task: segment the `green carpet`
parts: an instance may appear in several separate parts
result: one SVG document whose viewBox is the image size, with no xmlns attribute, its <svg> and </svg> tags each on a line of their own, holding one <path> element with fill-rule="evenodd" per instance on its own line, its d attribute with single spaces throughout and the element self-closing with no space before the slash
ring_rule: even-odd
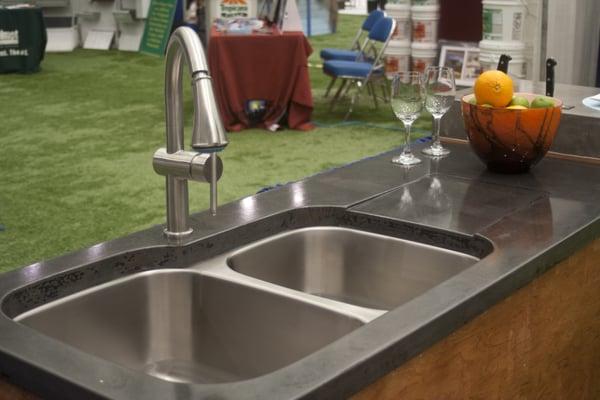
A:
<svg viewBox="0 0 600 400">
<path fill-rule="evenodd" d="M 2 125 L 0 138 L 0 271 L 4 271 L 118 237 L 165 221 L 164 179 L 153 172 L 151 161 L 153 152 L 164 145 L 163 80 L 163 59 L 116 51 L 107 52 L 78 50 L 72 53 L 47 54 L 40 73 L 29 75 L 0 75 L 0 90 Z M 328 80 L 318 68 L 310 68 L 315 101 L 314 120 L 327 125 L 306 133 L 287 130 L 274 134 L 258 129 L 229 134 L 230 144 L 222 154 L 225 168 L 219 189 L 221 204 L 253 193 L 265 186 L 297 180 L 314 173 L 397 147 L 403 138 L 398 125 L 387 106 L 375 111 L 369 99 L 363 98 L 352 119 L 371 124 L 347 126 L 334 125 L 344 116 L 345 106 L 340 106 L 335 113 L 329 113 L 322 95 Z M 349 44 L 362 18 L 341 16 L 338 34 L 313 39 L 314 54 L 310 62 L 317 63 L 320 47 Z M 191 183 L 191 211 L 199 211 L 208 208 L 208 185 Z M 427 129 L 429 123 L 425 117 L 415 125 Z"/>
</svg>

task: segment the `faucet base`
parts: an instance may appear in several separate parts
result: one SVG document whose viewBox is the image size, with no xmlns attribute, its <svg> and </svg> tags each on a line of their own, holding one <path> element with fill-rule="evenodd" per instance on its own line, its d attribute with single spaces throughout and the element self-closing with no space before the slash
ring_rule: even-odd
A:
<svg viewBox="0 0 600 400">
<path fill-rule="evenodd" d="M 192 227 L 185 231 L 181 232 L 172 232 L 165 228 L 163 232 L 166 237 L 170 239 L 180 239 L 190 235 L 193 231 Z"/>
</svg>

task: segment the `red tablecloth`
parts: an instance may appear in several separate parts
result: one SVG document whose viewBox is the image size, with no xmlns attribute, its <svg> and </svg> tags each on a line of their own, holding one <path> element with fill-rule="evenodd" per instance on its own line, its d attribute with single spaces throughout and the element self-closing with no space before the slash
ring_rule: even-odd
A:
<svg viewBox="0 0 600 400">
<path fill-rule="evenodd" d="M 314 127 L 310 121 L 313 105 L 307 62 L 307 58 L 313 50 L 302 32 L 273 33 L 272 35 L 261 34 L 243 35 L 224 35 L 212 29 L 208 52 L 209 66 L 224 125 L 227 130 L 238 131 L 249 127 L 250 123 L 245 111 L 246 100 L 267 100 L 267 106 L 261 127 L 268 127 L 279 122 L 287 110 L 287 122 L 290 129 L 309 130 Z"/>
</svg>

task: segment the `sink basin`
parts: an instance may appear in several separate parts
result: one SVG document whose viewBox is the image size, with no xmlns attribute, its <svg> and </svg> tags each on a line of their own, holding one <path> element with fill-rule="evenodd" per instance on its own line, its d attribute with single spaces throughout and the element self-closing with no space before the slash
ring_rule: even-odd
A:
<svg viewBox="0 0 600 400">
<path fill-rule="evenodd" d="M 150 247 L 114 255 L 56 273 L 16 289 L 2 299 L 1 310 L 4 315 L 56 341 L 56 353 L 61 354 L 61 347 L 69 346 L 89 355 L 82 373 L 96 374 L 95 359 L 100 358 L 131 370 L 131 379 L 142 374 L 157 378 L 156 382 L 166 381 L 194 384 L 235 382 L 260 377 L 299 361 L 464 270 L 492 251 L 492 245 L 484 238 L 454 233 L 335 208 L 306 208 L 282 212 L 196 242 L 184 247 Z"/>
<path fill-rule="evenodd" d="M 384 310 L 390 310 L 439 284 L 479 261 L 477 257 L 425 244 L 344 227 L 320 226 L 300 229 L 276 235 L 250 245 L 234 253 L 228 260 L 228 266 L 238 272 L 262 280 L 289 288 L 359 306 Z"/>
<path fill-rule="evenodd" d="M 169 381 L 205 383 L 228 382 L 252 378 L 271 372 L 296 361 L 363 325 L 358 319 L 285 296 L 219 279 L 188 270 L 168 269 L 140 273 L 79 292 L 34 309 L 18 316 L 15 320 L 58 340 L 104 359 Z"/>
</svg>

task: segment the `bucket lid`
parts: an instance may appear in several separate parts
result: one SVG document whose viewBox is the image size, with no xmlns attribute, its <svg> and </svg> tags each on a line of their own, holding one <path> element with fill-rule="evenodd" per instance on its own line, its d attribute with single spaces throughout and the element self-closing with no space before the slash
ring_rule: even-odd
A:
<svg viewBox="0 0 600 400">
<path fill-rule="evenodd" d="M 493 6 L 509 6 L 526 7 L 526 2 L 522 0 L 483 0 L 482 3 L 485 7 L 486 5 Z"/>
<path fill-rule="evenodd" d="M 439 4 L 435 4 L 437 5 L 413 5 L 411 8 L 412 13 L 439 13 L 440 8 Z"/>
<path fill-rule="evenodd" d="M 397 11 L 398 12 L 409 12 L 411 8 L 410 4 L 392 4 L 388 3 L 385 8 L 387 12 Z"/>
<path fill-rule="evenodd" d="M 386 6 L 386 11 L 388 16 L 397 19 L 410 19 L 411 14 L 410 7 L 411 6 L 406 5 L 402 5 L 403 9 L 392 9 L 388 6 Z"/>
<path fill-rule="evenodd" d="M 411 50 L 410 43 L 409 41 L 390 41 L 385 51 L 385 54 L 404 55 L 409 55 L 411 54 Z"/>
<path fill-rule="evenodd" d="M 479 42 L 479 47 L 481 51 L 496 51 L 494 52 L 503 51 L 515 51 L 519 52 L 525 50 L 525 43 L 518 41 L 505 41 L 487 40 L 483 40 Z"/>
<path fill-rule="evenodd" d="M 439 4 L 440 0 L 411 0 L 413 6 L 432 5 Z"/>
<path fill-rule="evenodd" d="M 411 42 L 408 40 L 390 40 L 388 43 L 388 47 L 395 48 L 406 48 L 410 49 L 411 47 Z"/>
<path fill-rule="evenodd" d="M 438 47 L 438 43 L 418 42 L 412 42 L 411 47 L 414 50 L 436 50 L 437 52 Z"/>
<path fill-rule="evenodd" d="M 437 45 L 433 44 L 433 47 L 426 47 L 424 48 L 419 46 L 415 46 L 415 42 L 411 47 L 411 55 L 414 57 L 433 58 L 437 57 Z"/>
</svg>

